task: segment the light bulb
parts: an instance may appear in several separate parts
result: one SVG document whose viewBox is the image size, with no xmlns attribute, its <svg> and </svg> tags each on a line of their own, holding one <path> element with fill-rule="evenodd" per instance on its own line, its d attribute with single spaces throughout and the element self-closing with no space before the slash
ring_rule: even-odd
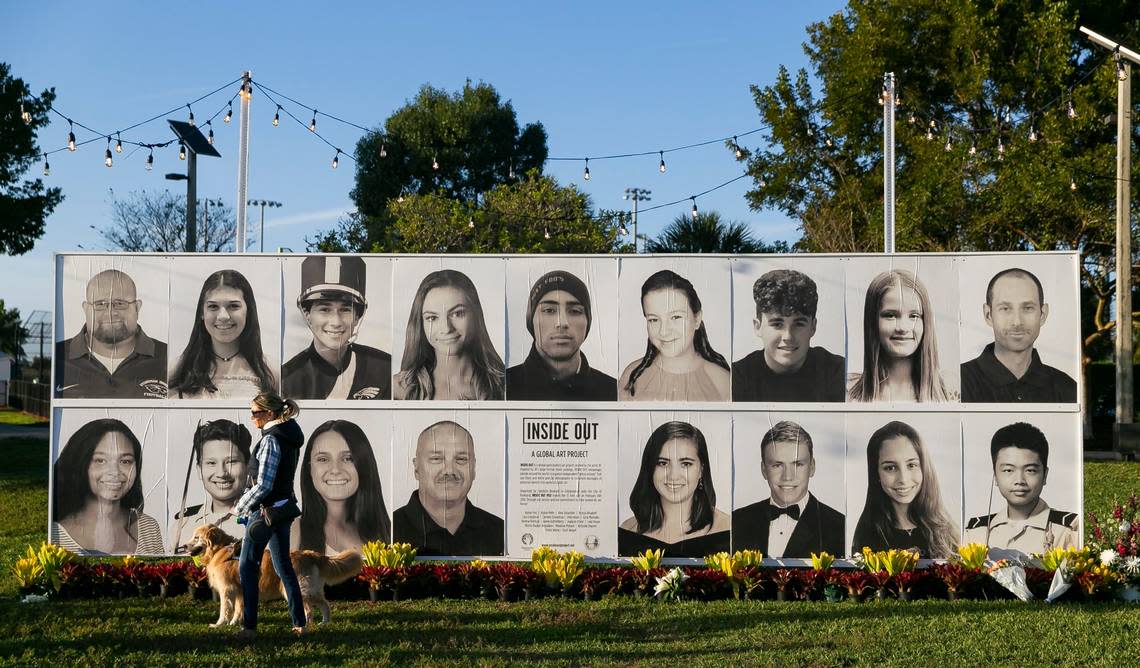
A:
<svg viewBox="0 0 1140 668">
<path fill-rule="evenodd" d="M 1003 144 L 999 138 L 997 148 L 999 161 L 1004 159 L 1005 149 Z"/>
<path fill-rule="evenodd" d="M 398 198 L 397 197 L 397 202 L 400 203 L 404 202 L 404 197 L 402 191 Z"/>
<path fill-rule="evenodd" d="M 76 140 L 75 135 L 73 131 L 73 126 L 72 121 L 69 120 L 69 129 L 67 146 L 68 150 L 72 152 L 76 151 Z"/>
<path fill-rule="evenodd" d="M 338 149 L 332 161 L 331 165 L 334 170 L 338 168 L 339 164 L 339 156 L 341 151 Z"/>
<path fill-rule="evenodd" d="M 25 108 L 23 103 L 21 101 L 20 106 L 20 112 L 22 120 L 26 124 L 30 124 L 32 119 L 30 113 Z"/>
<path fill-rule="evenodd" d="M 1127 78 L 1127 74 L 1125 64 L 1123 60 L 1118 57 L 1116 62 L 1117 68 L 1117 77 L 1119 81 L 1125 81 Z"/>
<path fill-rule="evenodd" d="M 665 162 L 663 158 L 663 151 L 659 151 L 660 162 L 659 163 L 659 172 L 664 173 L 666 172 L 666 166 Z"/>
<path fill-rule="evenodd" d="M 211 126 L 208 132 L 207 139 L 207 140 L 210 146 L 214 145 L 214 133 Z"/>
<path fill-rule="evenodd" d="M 436 156 L 433 156 L 432 169 L 435 170 L 439 170 L 440 166 L 439 164 Z"/>
<path fill-rule="evenodd" d="M 50 166 L 45 153 L 44 158 L 43 174 L 45 177 L 50 175 Z"/>
<path fill-rule="evenodd" d="M 473 219 L 474 218 L 469 218 L 468 226 L 469 228 L 473 228 L 475 227 L 475 223 Z"/>
<path fill-rule="evenodd" d="M 187 105 L 189 112 L 188 123 L 191 127 L 195 127 L 195 118 L 192 109 Z"/>
<path fill-rule="evenodd" d="M 515 179 L 515 172 L 513 168 L 513 159 L 512 159 L 509 164 L 508 178 L 512 180 Z"/>
<path fill-rule="evenodd" d="M 1075 179 L 1071 179 L 1070 183 L 1070 187 L 1069 185 L 1071 191 L 1076 191 L 1077 189 L 1077 185 L 1075 181 Z"/>
<path fill-rule="evenodd" d="M 583 176 L 584 180 L 589 181 L 590 179 L 590 172 L 588 164 L 589 160 L 587 157 L 585 160 L 585 166 Z"/>
<path fill-rule="evenodd" d="M 760 177 L 758 181 L 758 187 L 763 188 L 767 186 L 766 180 L 762 177 Z"/>
<path fill-rule="evenodd" d="M 970 148 L 968 150 L 968 154 L 972 156 L 977 154 L 975 153 L 977 153 L 976 143 L 972 143 Z"/>
<path fill-rule="evenodd" d="M 117 133 L 116 139 L 115 152 L 122 154 L 123 150 L 121 138 Z"/>
<path fill-rule="evenodd" d="M 382 143 L 379 153 L 379 158 L 383 158 L 387 157 L 386 144 Z"/>
<path fill-rule="evenodd" d="M 946 152 L 950 152 L 952 149 L 952 143 L 950 137 L 947 137 L 946 144 L 945 142 L 944 149 Z"/>
<path fill-rule="evenodd" d="M 878 99 L 878 103 L 881 107 L 885 104 L 885 100 L 888 94 L 886 90 L 883 90 L 880 95 Z"/>
<path fill-rule="evenodd" d="M 227 124 L 231 122 L 232 114 L 232 102 L 230 102 L 226 113 L 222 121 Z"/>
<path fill-rule="evenodd" d="M 696 219 L 698 215 L 698 209 L 695 200 L 695 198 L 691 198 L 693 202 L 691 213 L 692 218 Z"/>
<path fill-rule="evenodd" d="M 186 149 L 184 144 L 180 143 L 179 146 L 179 155 L 178 153 L 179 160 L 186 160 Z"/>
<path fill-rule="evenodd" d="M 548 228 L 544 228 L 544 238 L 548 240 L 551 238 Z"/>
<path fill-rule="evenodd" d="M 1031 142 L 1037 142 L 1038 136 L 1034 128 L 1032 126 L 1029 132 L 1028 139 Z"/>
<path fill-rule="evenodd" d="M 279 126 L 280 119 L 279 114 L 281 108 L 279 104 L 272 121 L 272 125 L 275 127 Z"/>
<path fill-rule="evenodd" d="M 916 118 L 914 114 L 913 113 L 908 116 L 908 124 L 912 124 L 911 125 L 915 124 L 917 119 Z"/>
<path fill-rule="evenodd" d="M 829 136 L 825 140 L 825 145 L 829 148 L 833 146 L 833 143 Z"/>
<path fill-rule="evenodd" d="M 739 159 L 743 158 L 744 153 L 738 142 L 737 137 L 733 135 L 733 144 L 735 149 L 734 152 L 736 158 Z"/>
<path fill-rule="evenodd" d="M 153 150 L 152 148 L 146 160 L 145 167 L 147 171 L 152 171 L 154 162 Z"/>
<path fill-rule="evenodd" d="M 1067 111 L 1067 115 L 1069 119 L 1077 119 L 1077 114 L 1071 100 L 1068 103 Z"/>
<path fill-rule="evenodd" d="M 933 131 L 930 127 L 928 129 L 925 136 L 928 141 L 933 139 L 934 138 Z"/>
<path fill-rule="evenodd" d="M 113 166 L 113 156 L 110 145 L 110 137 L 107 137 L 107 146 L 106 146 L 104 162 L 105 166 L 109 168 Z"/>
<path fill-rule="evenodd" d="M 625 227 L 623 223 L 619 229 L 619 234 L 623 236 L 628 235 L 628 231 L 626 227 Z"/>
<path fill-rule="evenodd" d="M 807 135 L 808 137 L 812 137 L 814 136 L 814 132 L 812 127 L 809 123 L 809 125 L 807 125 Z"/>
<path fill-rule="evenodd" d="M 310 132 L 316 132 L 316 114 L 317 112 L 314 108 L 313 116 L 309 125 L 308 128 Z"/>
</svg>

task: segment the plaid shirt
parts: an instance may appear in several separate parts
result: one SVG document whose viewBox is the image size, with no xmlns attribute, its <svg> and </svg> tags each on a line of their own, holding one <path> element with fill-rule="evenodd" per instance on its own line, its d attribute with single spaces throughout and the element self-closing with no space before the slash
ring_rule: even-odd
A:
<svg viewBox="0 0 1140 668">
<path fill-rule="evenodd" d="M 261 440 L 252 454 L 250 461 L 252 468 L 251 475 L 256 477 L 256 483 L 244 493 L 235 506 L 234 515 L 249 517 L 258 506 L 260 502 L 272 489 L 277 472 L 281 456 L 281 449 L 273 435 L 266 435 Z"/>
</svg>

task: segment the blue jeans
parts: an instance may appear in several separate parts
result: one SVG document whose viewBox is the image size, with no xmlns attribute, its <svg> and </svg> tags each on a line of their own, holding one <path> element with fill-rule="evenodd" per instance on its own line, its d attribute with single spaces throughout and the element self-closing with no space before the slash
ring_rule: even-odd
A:
<svg viewBox="0 0 1140 668">
<path fill-rule="evenodd" d="M 248 523 L 239 559 L 239 571 L 244 600 L 243 625 L 245 629 L 255 630 L 257 626 L 260 566 L 264 550 L 268 547 L 274 568 L 284 586 L 293 627 L 303 627 L 306 623 L 303 600 L 297 577 L 289 556 L 290 529 L 292 522 L 278 524 L 271 527 L 266 525 L 259 513 Z"/>
</svg>

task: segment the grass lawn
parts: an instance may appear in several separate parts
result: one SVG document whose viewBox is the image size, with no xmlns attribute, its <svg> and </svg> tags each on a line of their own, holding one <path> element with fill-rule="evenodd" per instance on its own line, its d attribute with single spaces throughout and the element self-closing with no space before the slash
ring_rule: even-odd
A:
<svg viewBox="0 0 1140 668">
<path fill-rule="evenodd" d="M 263 607 L 261 636 L 251 647 L 235 640 L 232 629 L 207 629 L 218 613 L 216 604 L 180 598 L 73 601 L 26 604 L 17 602 L 9 567 L 26 545 L 41 542 L 45 534 L 47 442 L 33 439 L 4 439 L 0 441 L 0 602 L 0 665 L 288 665 L 509 665 L 654 665 L 683 663 L 687 666 L 756 665 L 952 665 L 1123 664 L 1135 659 L 1140 619 L 1140 606 L 1119 603 L 1046 605 L 1042 603 L 923 601 L 905 604 L 892 601 L 861 604 L 733 602 L 663 604 L 655 601 L 623 598 L 594 602 L 551 600 L 506 604 L 481 601 L 407 601 L 396 603 L 334 602 L 332 624 L 299 641 L 289 636 L 286 610 L 280 601 Z M 1086 509 L 1103 510 L 1111 499 L 1140 489 L 1140 463 L 1098 463 L 1085 464 Z"/>
<path fill-rule="evenodd" d="M 9 408 L 0 408 L 0 425 L 29 426 L 47 426 L 49 422 L 47 418 L 16 410 Z"/>
</svg>

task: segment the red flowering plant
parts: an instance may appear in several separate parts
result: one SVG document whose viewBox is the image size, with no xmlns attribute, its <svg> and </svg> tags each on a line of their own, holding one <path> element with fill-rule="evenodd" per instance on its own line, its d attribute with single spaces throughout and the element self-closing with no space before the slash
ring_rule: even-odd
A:
<svg viewBox="0 0 1140 668">
<path fill-rule="evenodd" d="M 733 587 L 728 577 L 723 571 L 710 568 L 694 567 L 684 567 L 683 572 L 687 578 L 682 585 L 682 593 L 684 598 L 704 601 L 723 600 L 733 598 Z"/>
<path fill-rule="evenodd" d="M 949 600 L 955 600 L 972 596 L 975 591 L 982 576 L 980 571 L 955 562 L 935 563 L 930 567 L 936 576 L 945 585 Z"/>
<path fill-rule="evenodd" d="M 870 574 L 865 571 L 859 570 L 852 570 L 843 575 L 842 581 L 847 591 L 848 598 L 855 601 L 861 600 L 866 590 L 872 586 Z"/>
<path fill-rule="evenodd" d="M 1113 575 L 1115 580 L 1123 586 L 1122 597 L 1131 600 L 1140 600 L 1140 501 L 1134 492 L 1124 503 L 1116 502 L 1102 520 L 1093 512 L 1088 513 L 1090 539 L 1088 546 L 1097 555 L 1100 565 Z"/>
</svg>

